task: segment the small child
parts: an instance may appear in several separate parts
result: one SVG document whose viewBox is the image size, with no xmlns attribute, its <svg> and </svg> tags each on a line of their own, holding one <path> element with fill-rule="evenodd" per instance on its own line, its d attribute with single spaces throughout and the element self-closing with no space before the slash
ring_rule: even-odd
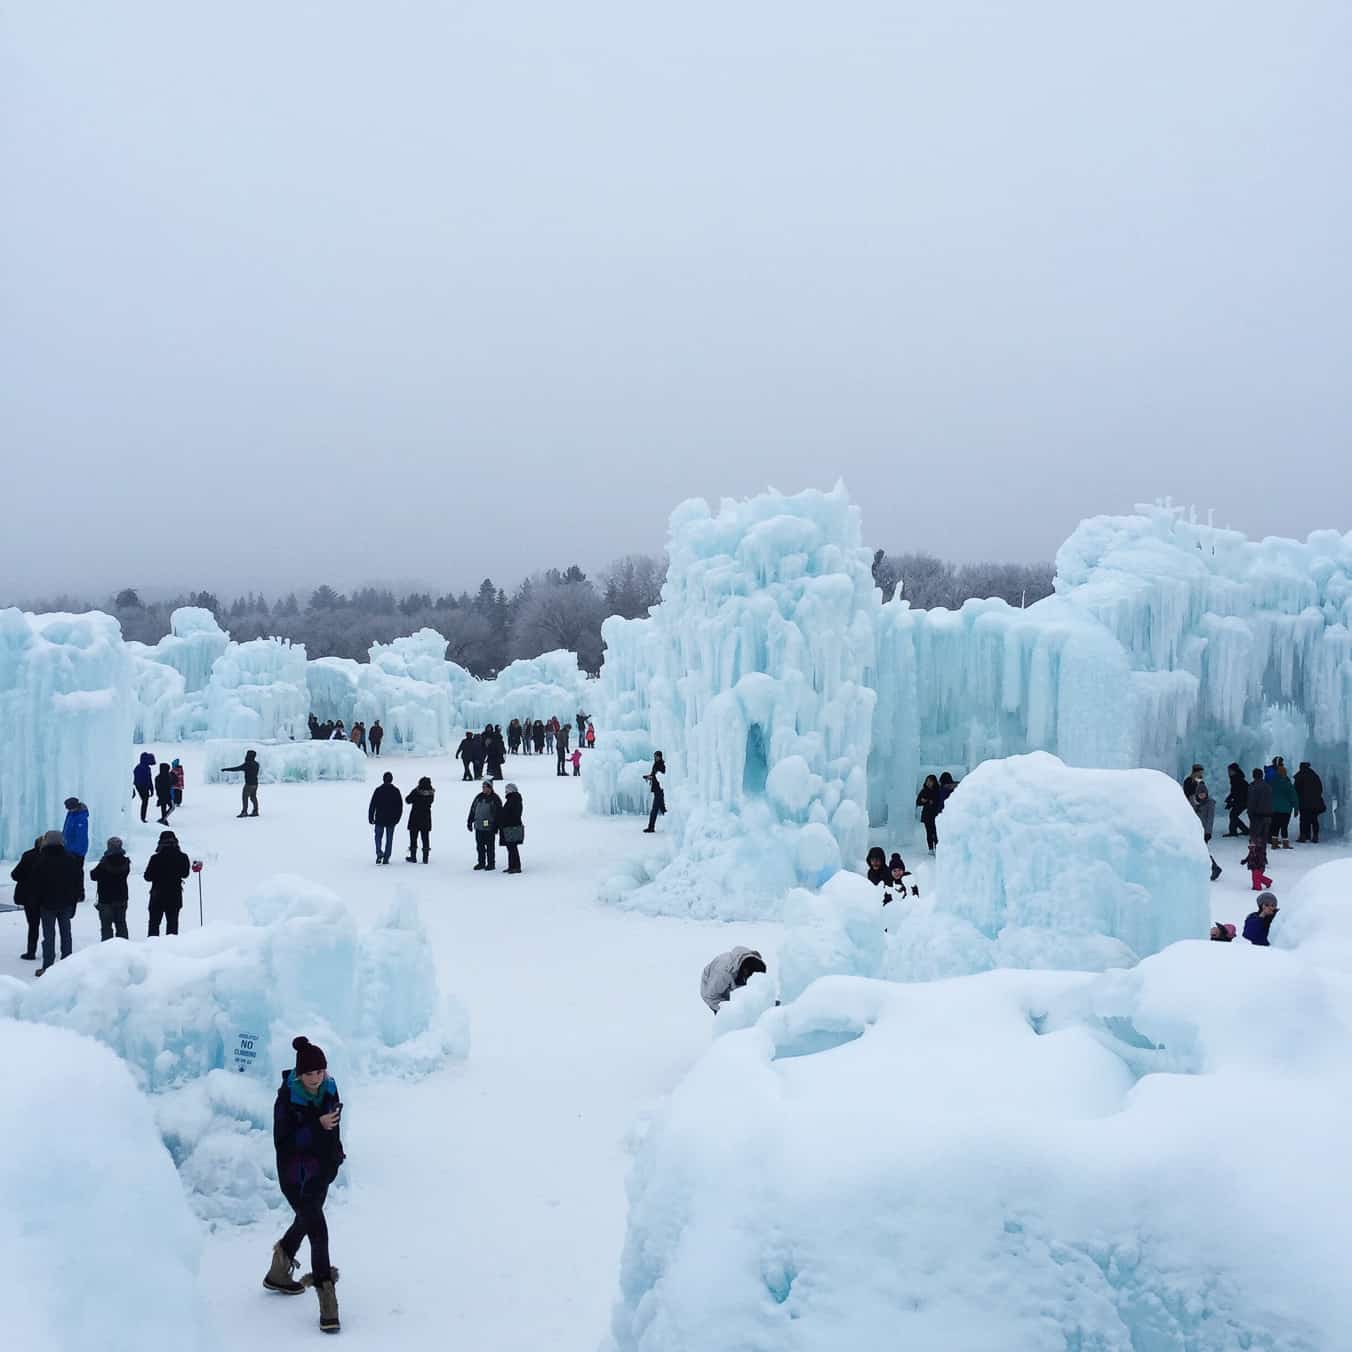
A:
<svg viewBox="0 0 1352 1352">
<path fill-rule="evenodd" d="M 900 896 L 904 898 L 907 893 L 907 884 L 905 879 L 913 876 L 905 866 L 901 856 L 898 852 L 893 852 L 889 861 L 888 870 L 891 885 Z M 912 885 L 910 891 L 912 896 L 919 896 L 918 885 Z"/>
<path fill-rule="evenodd" d="M 179 759 L 175 758 L 171 764 L 173 796 L 173 803 L 176 808 L 182 805 L 185 776 L 184 770 Z"/>
<path fill-rule="evenodd" d="M 581 749 L 575 747 L 571 754 L 572 772 L 574 777 L 580 777 L 580 768 L 582 757 Z"/>
<path fill-rule="evenodd" d="M 585 740 L 588 749 L 593 749 L 596 741 L 596 734 L 594 725 L 589 722 L 587 727 Z"/>
<path fill-rule="evenodd" d="M 1265 874 L 1267 863 L 1267 846 L 1265 841 L 1258 840 L 1251 842 L 1249 851 L 1242 864 L 1251 871 L 1252 883 L 1252 890 L 1259 892 L 1271 887 L 1273 880 Z"/>
</svg>

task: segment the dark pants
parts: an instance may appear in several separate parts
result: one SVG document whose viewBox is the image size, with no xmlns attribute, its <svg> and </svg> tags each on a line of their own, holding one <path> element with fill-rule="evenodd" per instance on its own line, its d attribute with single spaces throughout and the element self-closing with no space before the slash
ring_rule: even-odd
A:
<svg viewBox="0 0 1352 1352">
<path fill-rule="evenodd" d="M 370 742 L 371 754 L 378 757 L 380 754 L 381 739 L 374 739 Z"/>
<path fill-rule="evenodd" d="M 495 868 L 495 845 L 496 835 L 493 830 L 475 830 L 475 839 L 479 865 L 486 869 Z"/>
<path fill-rule="evenodd" d="M 60 955 L 63 959 L 69 957 L 72 951 L 71 922 L 75 912 L 75 905 L 69 905 L 56 910 L 42 909 L 41 914 L 42 940 L 42 965 L 44 969 L 53 965 L 56 960 L 56 933 L 59 928 L 60 940 Z"/>
<path fill-rule="evenodd" d="M 416 854 L 419 837 L 421 837 L 422 855 L 424 862 L 428 859 L 430 852 L 430 826 L 409 827 L 409 848 L 408 859 L 413 859 Z"/>
<path fill-rule="evenodd" d="M 1246 835 L 1250 832 L 1247 825 L 1242 819 L 1244 808 L 1231 808 L 1229 812 L 1229 819 L 1227 829 L 1227 833 L 1231 835 Z"/>
<path fill-rule="evenodd" d="M 1302 811 L 1300 815 L 1300 827 L 1299 842 L 1306 843 L 1319 843 L 1319 822 L 1320 812 Z"/>
<path fill-rule="evenodd" d="M 580 777 L 580 761 L 573 764 L 573 777 Z"/>
<path fill-rule="evenodd" d="M 282 1189 L 283 1195 L 295 1213 L 295 1219 L 280 1241 L 280 1247 L 292 1260 L 297 1256 L 302 1240 L 308 1237 L 310 1245 L 311 1271 L 316 1286 L 331 1279 L 328 1231 L 323 1209 L 327 1193 L 327 1185 L 312 1186 L 303 1190 L 284 1185 Z"/>
<path fill-rule="evenodd" d="M 375 823 L 374 828 L 374 839 L 377 860 L 388 860 L 392 851 L 394 823 L 386 824 Z"/>
<path fill-rule="evenodd" d="M 242 789 L 242 812 L 247 813 L 252 804 L 252 815 L 258 815 L 258 806 L 257 785 L 245 784 Z"/>
<path fill-rule="evenodd" d="M 1266 845 L 1269 839 L 1272 819 L 1270 815 L 1260 814 L 1250 811 L 1250 841 L 1255 842 L 1260 842 Z"/>
<path fill-rule="evenodd" d="M 1271 839 L 1273 840 L 1289 838 L 1289 827 L 1291 812 L 1275 812 L 1271 819 Z"/>
<path fill-rule="evenodd" d="M 36 955 L 40 935 L 41 919 L 41 912 L 37 906 L 25 905 L 23 908 L 27 922 L 27 941 L 24 953 L 31 958 Z"/>
<path fill-rule="evenodd" d="M 160 899 L 152 895 L 149 904 L 149 918 L 148 937 L 158 937 L 161 921 L 164 922 L 166 935 L 177 935 L 179 916 L 182 906 L 181 898 Z"/>
<path fill-rule="evenodd" d="M 140 821 L 144 824 L 147 820 L 147 810 L 151 792 L 149 788 L 145 789 L 138 788 L 136 791 L 140 801 Z"/>
<path fill-rule="evenodd" d="M 556 774 L 559 776 L 566 776 L 567 772 L 566 765 L 566 750 L 561 744 L 558 748 Z"/>
<path fill-rule="evenodd" d="M 471 772 L 471 761 L 467 759 L 464 762 L 464 773 L 462 777 L 463 781 L 470 781 L 474 777 Z"/>
<path fill-rule="evenodd" d="M 96 907 L 100 920 L 100 935 L 102 942 L 114 938 L 129 939 L 126 920 L 127 901 L 120 902 L 99 902 Z"/>
<path fill-rule="evenodd" d="M 646 829 L 650 832 L 654 831 L 657 817 L 666 812 L 664 793 L 661 789 L 656 789 L 654 792 L 648 825 Z"/>
<path fill-rule="evenodd" d="M 519 845 L 514 843 L 510 843 L 505 845 L 507 853 L 509 871 L 520 871 L 520 860 Z"/>
<path fill-rule="evenodd" d="M 936 848 L 938 841 L 936 821 L 936 816 L 926 812 L 922 812 L 922 821 L 925 831 L 927 848 L 932 851 Z"/>
<path fill-rule="evenodd" d="M 171 796 L 170 798 L 157 798 L 157 809 L 160 814 L 160 820 L 162 824 L 166 822 L 174 807 Z"/>
</svg>

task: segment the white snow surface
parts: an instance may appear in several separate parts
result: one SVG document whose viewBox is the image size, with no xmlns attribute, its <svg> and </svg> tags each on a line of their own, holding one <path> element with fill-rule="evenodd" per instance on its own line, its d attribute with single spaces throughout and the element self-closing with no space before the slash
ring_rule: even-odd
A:
<svg viewBox="0 0 1352 1352">
<path fill-rule="evenodd" d="M 4 1255 L 0 1289 L 5 1298 L 0 1324 L 5 1347 L 26 1352 L 214 1352 L 222 1345 L 213 1329 L 199 1272 L 202 1239 L 156 1129 L 150 1108 L 123 1064 L 103 1046 L 66 1030 L 23 1025 L 0 1016 L 0 1063 L 5 1067 L 5 1088 L 0 1098 L 0 1251 Z"/>
</svg>

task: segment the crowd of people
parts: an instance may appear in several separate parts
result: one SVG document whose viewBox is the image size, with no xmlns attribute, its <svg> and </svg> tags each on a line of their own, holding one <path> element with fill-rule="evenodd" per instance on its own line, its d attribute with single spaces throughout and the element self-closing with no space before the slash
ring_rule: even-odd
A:
<svg viewBox="0 0 1352 1352">
<path fill-rule="evenodd" d="M 313 712 L 308 717 L 308 729 L 312 740 L 328 740 L 349 741 L 365 754 L 379 756 L 384 735 L 384 730 L 378 718 L 373 721 L 369 730 L 364 721 L 355 721 L 349 731 L 342 720 L 329 720 L 321 722 Z"/>
</svg>

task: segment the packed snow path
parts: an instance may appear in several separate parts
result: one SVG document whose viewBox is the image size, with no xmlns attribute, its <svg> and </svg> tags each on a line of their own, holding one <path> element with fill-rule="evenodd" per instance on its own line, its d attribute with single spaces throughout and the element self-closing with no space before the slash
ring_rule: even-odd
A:
<svg viewBox="0 0 1352 1352">
<path fill-rule="evenodd" d="M 709 1042 L 711 1018 L 698 993 L 700 970 L 711 956 L 736 942 L 776 949 L 776 926 L 686 923 L 625 914 L 594 902 L 596 881 L 614 855 L 656 847 L 640 819 L 586 816 L 579 779 L 556 777 L 554 756 L 509 758 L 507 778 L 523 791 L 526 829 L 522 875 L 491 873 L 477 873 L 465 816 L 477 785 L 462 783 L 460 763 L 445 759 L 372 758 L 368 782 L 263 785 L 259 820 L 238 820 L 239 788 L 199 783 L 200 746 L 153 746 L 157 756 L 182 756 L 188 772 L 184 806 L 171 822 L 188 854 L 207 861 L 203 878 L 207 924 L 243 918 L 243 900 L 257 883 L 280 872 L 294 872 L 332 887 L 364 924 L 377 918 L 400 885 L 413 891 L 437 957 L 442 987 L 465 1002 L 473 1024 L 469 1062 L 423 1081 L 342 1085 L 351 1188 L 328 1209 L 346 1347 L 595 1350 L 607 1331 L 623 1236 L 628 1134 L 645 1109 L 670 1089 Z M 282 1224 L 266 1222 L 256 1228 L 220 1228 L 208 1240 L 203 1273 L 224 1349 L 255 1349 L 317 1334 L 315 1300 L 270 1296 L 259 1284 Z M 397 829 L 392 864 L 378 868 L 366 812 L 371 791 L 387 768 L 405 793 L 426 773 L 437 788 L 430 864 L 407 864 L 407 831 Z M 145 935 L 145 885 L 136 883 L 160 830 L 152 819 L 125 832 L 134 867 L 128 919 L 133 937 Z M 22 915 L 7 915 L 2 971 L 31 978 L 32 964 L 21 963 Z M 98 941 L 92 896 L 76 917 L 76 949 Z M 185 931 L 198 923 L 196 887 L 190 879 L 182 918 Z"/>
</svg>

